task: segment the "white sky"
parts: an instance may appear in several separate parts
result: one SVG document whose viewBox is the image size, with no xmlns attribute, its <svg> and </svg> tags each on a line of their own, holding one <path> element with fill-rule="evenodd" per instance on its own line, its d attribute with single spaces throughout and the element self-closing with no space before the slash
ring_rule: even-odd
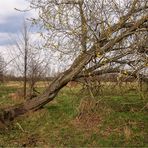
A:
<svg viewBox="0 0 148 148">
<path fill-rule="evenodd" d="M 16 8 L 20 10 L 28 10 L 30 5 L 28 1 L 27 3 L 27 0 L 0 0 L 0 53 L 4 58 L 6 62 L 9 62 L 11 59 L 10 54 L 8 49 L 11 49 L 13 46 L 13 41 L 10 39 L 14 38 L 14 40 L 17 34 L 18 36 L 21 31 L 22 26 L 25 19 L 28 18 L 37 16 L 37 13 L 34 11 L 21 12 L 14 9 Z M 38 34 L 34 33 L 32 36 L 34 35 L 35 36 Z"/>
<path fill-rule="evenodd" d="M 23 13 L 25 12 L 20 12 L 14 9 L 16 8 L 21 10 L 25 10 L 29 8 L 29 2 L 26 1 L 28 0 L 0 0 L 0 50 L 1 54 L 5 53 L 5 51 L 3 51 L 7 45 L 10 45 L 11 43 L 10 35 L 12 37 L 16 34 L 20 32 L 25 18 L 34 17 L 38 14 L 32 11 L 30 11 Z"/>
<path fill-rule="evenodd" d="M 7 63 L 9 63 L 9 60 L 10 62 L 12 58 L 11 54 L 10 49 L 13 50 L 14 48 L 14 42 L 12 41 L 12 37 L 15 41 L 16 37 L 16 35 L 19 35 L 21 31 L 25 18 L 36 17 L 38 13 L 32 10 L 33 11 L 22 12 L 16 11 L 15 8 L 19 9 L 20 10 L 28 10 L 29 8 L 30 3 L 28 1 L 30 0 L 0 0 L 0 55 L 2 55 Z M 54 57 L 49 57 L 53 60 L 49 60 L 51 61 L 51 67 L 53 67 L 53 69 L 57 71 L 59 68 L 57 67 L 64 67 L 62 66 L 57 66 L 60 65 L 58 61 L 55 60 L 54 59 Z M 39 34 L 34 32 L 32 33 L 31 31 L 32 37 L 35 41 L 36 40 L 39 38 Z M 9 69 L 13 68 L 12 67 L 11 64 L 8 68 Z"/>
</svg>

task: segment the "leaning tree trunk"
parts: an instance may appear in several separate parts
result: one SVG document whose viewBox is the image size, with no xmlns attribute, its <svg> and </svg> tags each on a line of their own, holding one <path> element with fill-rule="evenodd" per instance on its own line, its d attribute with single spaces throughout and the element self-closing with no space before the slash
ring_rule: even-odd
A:
<svg viewBox="0 0 148 148">
<path fill-rule="evenodd" d="M 43 106 L 49 102 L 53 100 L 53 98 L 57 95 L 61 88 L 62 88 L 70 81 L 74 79 L 80 73 L 84 66 L 85 65 L 88 63 L 93 55 L 92 52 L 92 50 L 90 50 L 88 54 L 88 52 L 83 53 L 76 58 L 76 59 L 70 68 L 58 76 L 50 85 L 45 91 L 44 93 L 39 96 L 32 99 L 33 100 L 28 100 L 22 104 L 16 105 L 7 109 L 0 110 L 0 122 L 4 124 L 6 124 L 13 120 L 15 118 L 19 116 L 24 114 L 29 111 L 34 111 L 39 109 Z"/>
<path fill-rule="evenodd" d="M 100 41 L 98 41 L 100 46 L 98 47 L 95 46 L 95 45 L 88 51 L 84 52 L 76 58 L 74 62 L 70 68 L 58 76 L 45 91 L 43 94 L 30 100 L 25 100 L 27 101 L 19 105 L 16 105 L 7 109 L 0 110 L 0 122 L 5 123 L 9 122 L 8 123 L 16 117 L 24 114 L 29 111 L 33 111 L 37 110 L 52 100 L 57 95 L 61 88 L 62 88 L 70 81 L 75 79 L 82 70 L 87 63 L 89 63 L 93 56 L 95 56 L 95 53 L 99 51 L 101 53 L 107 52 L 109 50 L 117 43 L 121 41 L 122 41 L 122 39 L 126 38 L 130 35 L 134 33 L 140 25 L 141 25 L 146 21 L 148 20 L 148 15 L 144 16 L 135 22 L 135 24 L 129 27 L 127 30 L 110 40 L 105 39 L 104 35 L 100 36 Z M 109 28 L 109 29 L 113 35 L 115 33 L 113 32 L 119 31 L 125 24 L 131 14 L 132 13 L 129 13 L 123 17 L 122 18 L 118 23 Z M 92 67 L 93 69 L 94 70 L 100 66 L 102 65 L 96 65 Z M 104 42 L 102 44 L 102 40 L 103 38 Z"/>
</svg>

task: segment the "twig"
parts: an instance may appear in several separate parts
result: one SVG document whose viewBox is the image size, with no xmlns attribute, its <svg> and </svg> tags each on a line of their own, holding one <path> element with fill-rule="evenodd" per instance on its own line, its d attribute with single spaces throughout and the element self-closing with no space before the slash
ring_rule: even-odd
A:
<svg viewBox="0 0 148 148">
<path fill-rule="evenodd" d="M 19 129 L 23 132 L 25 132 L 21 125 L 17 122 L 16 124 L 18 125 Z"/>
</svg>

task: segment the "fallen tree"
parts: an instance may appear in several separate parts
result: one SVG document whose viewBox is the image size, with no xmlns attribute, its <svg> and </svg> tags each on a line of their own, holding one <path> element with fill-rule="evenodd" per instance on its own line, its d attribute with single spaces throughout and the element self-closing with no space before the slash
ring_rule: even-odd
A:
<svg viewBox="0 0 148 148">
<path fill-rule="evenodd" d="M 21 104 L 10 107 L 6 109 L 1 109 L 0 114 L 0 121 L 5 124 L 7 124 L 11 121 L 17 117 L 26 113 L 30 111 L 36 111 L 55 98 L 58 93 L 69 81 L 78 79 L 78 78 L 92 75 L 96 75 L 106 73 L 115 72 L 120 73 L 125 68 L 122 66 L 128 65 L 130 69 L 129 73 L 135 77 L 141 76 L 147 82 L 147 76 L 143 76 L 141 70 L 146 68 L 147 64 L 147 44 L 145 41 L 147 38 L 147 34 L 148 22 L 148 15 L 144 12 L 148 10 L 147 2 L 141 1 L 139 0 L 129 1 L 125 12 L 121 12 L 124 6 L 120 8 L 117 1 L 113 1 L 110 3 L 114 9 L 113 14 L 117 13 L 119 15 L 116 19 L 117 21 L 110 23 L 109 18 L 106 20 L 107 16 L 103 13 L 99 23 L 97 19 L 99 14 L 90 8 L 96 5 L 98 11 L 106 12 L 109 5 L 103 1 L 99 2 L 96 0 L 97 5 L 92 2 L 88 2 L 84 0 L 76 1 L 48 1 L 42 1 L 42 3 L 38 1 L 32 2 L 32 4 L 35 8 L 35 6 L 41 10 L 40 20 L 46 28 L 48 30 L 60 31 L 65 32 L 62 34 L 63 36 L 66 31 L 66 35 L 70 38 L 71 34 L 67 30 L 67 28 L 63 29 L 63 22 L 56 22 L 58 26 L 49 27 L 49 16 L 47 16 L 48 11 L 52 7 L 61 9 L 63 16 L 65 15 L 62 9 L 69 12 L 71 8 L 74 11 L 79 11 L 75 14 L 79 17 L 79 25 L 78 33 L 74 32 L 72 40 L 79 41 L 79 47 L 75 41 L 76 46 L 72 48 L 80 48 L 79 53 L 73 62 L 73 64 L 65 71 L 59 74 L 53 81 L 50 85 L 44 92 L 44 93 L 30 100 L 28 100 Z M 68 21 L 67 23 L 70 31 L 74 31 L 76 26 L 73 23 L 72 30 L 69 26 Z M 99 4 L 103 4 L 102 10 L 98 10 Z M 75 39 L 78 34 L 79 31 L 79 36 Z M 62 26 L 59 29 L 59 24 Z M 69 22 L 72 21 L 70 17 Z M 50 44 L 46 44 L 47 47 Z M 71 45 L 69 42 L 69 46 Z"/>
</svg>

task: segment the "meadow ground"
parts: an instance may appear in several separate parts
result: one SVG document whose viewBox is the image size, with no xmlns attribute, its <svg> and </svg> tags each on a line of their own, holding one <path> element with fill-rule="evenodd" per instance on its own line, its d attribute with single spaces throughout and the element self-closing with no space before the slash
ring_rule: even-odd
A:
<svg viewBox="0 0 148 148">
<path fill-rule="evenodd" d="M 75 88 L 65 87 L 53 101 L 46 105 L 43 109 L 38 111 L 34 113 L 29 113 L 23 116 L 16 119 L 11 126 L 0 131 L 0 147 L 11 147 L 9 146 L 18 147 L 36 147 L 34 146 L 43 147 L 102 147 L 148 147 L 148 96 L 147 92 L 143 93 L 138 91 L 134 86 L 136 84 L 124 84 L 120 89 L 117 85 L 104 84 L 101 89 L 100 94 L 93 98 L 91 98 L 87 91 L 78 86 Z M 13 96 L 13 94 L 21 88 L 13 82 L 13 85 L 4 84 L 0 86 L 0 108 L 18 103 L 24 100 Z M 39 90 L 42 91 L 41 84 Z"/>
</svg>

